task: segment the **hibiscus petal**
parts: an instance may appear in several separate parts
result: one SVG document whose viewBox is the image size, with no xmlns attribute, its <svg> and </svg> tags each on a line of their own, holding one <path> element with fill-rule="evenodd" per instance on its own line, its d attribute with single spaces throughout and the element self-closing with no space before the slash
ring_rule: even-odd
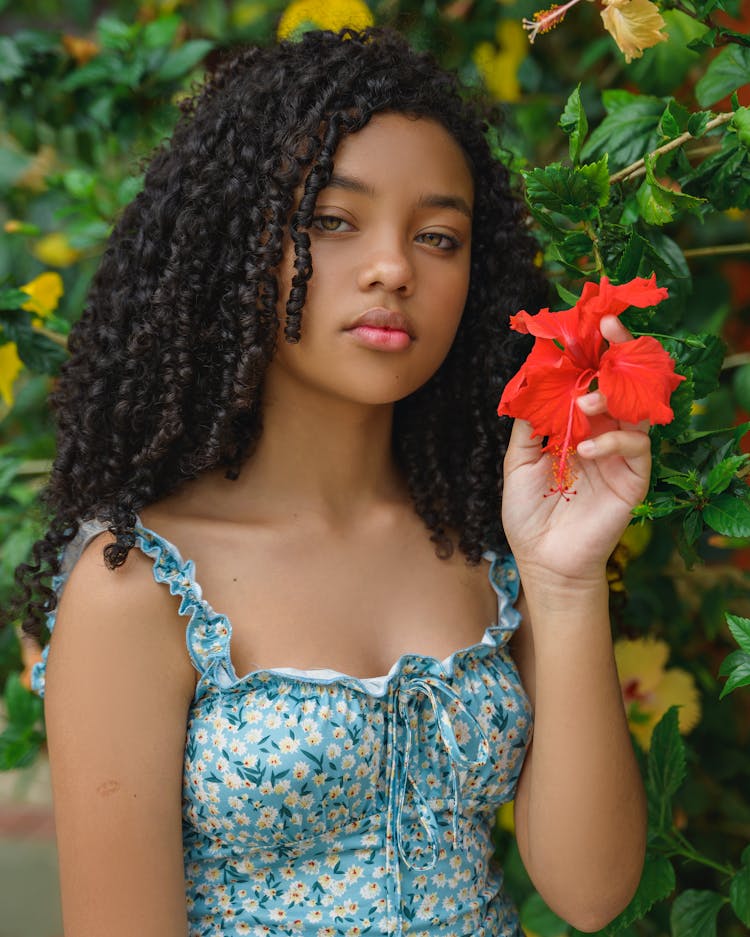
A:
<svg viewBox="0 0 750 937">
<path fill-rule="evenodd" d="M 650 336 L 643 336 L 631 341 L 611 344 L 602 356 L 599 373 L 599 388 L 606 397 L 609 412 L 614 418 L 634 423 L 647 419 L 651 424 L 665 424 L 671 422 L 674 415 L 669 403 L 671 393 L 684 378 L 674 372 L 674 361 L 657 340 Z"/>
<path fill-rule="evenodd" d="M 657 304 L 669 296 L 666 288 L 656 286 L 655 274 L 649 278 L 637 277 L 626 283 L 617 285 L 612 284 L 606 276 L 602 276 L 599 284 L 587 283 L 577 305 L 581 311 L 581 317 L 589 327 L 598 327 L 602 317 L 606 315 L 618 316 L 630 306 L 642 308 Z M 595 288 L 587 291 L 588 285 Z"/>
<path fill-rule="evenodd" d="M 590 422 L 578 407 L 572 405 L 576 398 L 586 392 L 594 372 L 583 372 L 564 356 L 560 356 L 556 366 L 524 367 L 524 381 L 520 386 L 514 385 L 512 399 L 507 399 L 504 393 L 499 413 L 524 419 L 531 423 L 535 436 L 548 436 L 550 448 L 564 445 L 569 432 L 568 445 L 573 447 L 580 441 L 590 435 Z"/>
</svg>

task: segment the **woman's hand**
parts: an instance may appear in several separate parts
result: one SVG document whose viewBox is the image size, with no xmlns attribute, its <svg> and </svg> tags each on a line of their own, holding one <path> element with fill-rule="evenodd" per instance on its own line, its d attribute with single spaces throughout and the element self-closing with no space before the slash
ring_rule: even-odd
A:
<svg viewBox="0 0 750 937">
<path fill-rule="evenodd" d="M 579 445 L 571 460 L 575 480 L 568 495 L 550 491 L 553 474 L 551 453 L 542 453 L 541 438 L 531 438 L 532 429 L 529 423 L 516 419 L 505 461 L 505 477 L 503 499 L 503 523 L 508 540 L 525 581 L 531 576 L 549 584 L 550 577 L 559 577 L 561 582 L 600 582 L 608 559 L 630 519 L 632 508 L 642 500 L 648 490 L 651 466 L 650 445 L 646 422 L 636 425 L 619 422 L 608 413 L 606 399 L 599 391 L 580 397 L 576 403 L 589 418 L 593 431 L 591 437 Z M 601 323 L 602 335 L 611 343 L 629 340 L 631 336 L 615 316 L 606 316 Z"/>
</svg>

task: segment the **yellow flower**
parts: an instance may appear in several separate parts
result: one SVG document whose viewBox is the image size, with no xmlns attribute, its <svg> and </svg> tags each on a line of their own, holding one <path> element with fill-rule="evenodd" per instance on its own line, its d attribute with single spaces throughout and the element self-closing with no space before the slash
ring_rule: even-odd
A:
<svg viewBox="0 0 750 937">
<path fill-rule="evenodd" d="M 500 828 L 515 835 L 514 808 L 514 801 L 509 801 L 502 804 L 496 812 L 496 822 Z"/>
<path fill-rule="evenodd" d="M 523 28 L 514 20 L 506 19 L 499 22 L 496 31 L 496 40 L 499 50 L 491 42 L 482 42 L 476 47 L 472 55 L 474 62 L 484 81 L 487 88 L 496 100 L 517 101 L 520 97 L 520 88 L 517 78 L 518 67 L 526 56 L 528 48 Z"/>
<path fill-rule="evenodd" d="M 652 531 L 651 524 L 647 522 L 641 522 L 627 527 L 607 563 L 607 577 L 610 590 L 617 592 L 624 591 L 623 574 L 629 562 L 643 553 L 651 540 Z"/>
<path fill-rule="evenodd" d="M 374 24 L 372 13 L 363 0 L 294 0 L 284 12 L 278 25 L 277 34 L 279 40 L 297 38 L 302 33 L 310 29 L 317 29 L 337 31 L 345 27 L 350 27 L 360 30 Z"/>
<path fill-rule="evenodd" d="M 26 284 L 19 287 L 20 290 L 28 294 L 31 298 L 23 304 L 22 308 L 42 317 L 50 315 L 56 308 L 64 290 L 62 280 L 59 274 L 52 272 L 45 272 Z"/>
<path fill-rule="evenodd" d="M 241 28 L 246 27 L 254 23 L 263 17 L 267 11 L 267 2 L 239 2 L 234 4 L 231 13 L 232 24 L 236 27 Z"/>
<path fill-rule="evenodd" d="M 46 265 L 64 268 L 73 264 L 79 260 L 82 255 L 80 251 L 72 247 L 66 235 L 61 232 L 53 232 L 41 238 L 32 249 L 32 253 L 38 260 Z"/>
<path fill-rule="evenodd" d="M 22 368 L 22 363 L 17 352 L 17 346 L 13 341 L 0 346 L 0 395 L 9 408 L 12 406 L 14 401 L 13 392 L 13 386 L 14 382 Z"/>
<path fill-rule="evenodd" d="M 698 691 L 692 676 L 684 670 L 677 668 L 665 669 L 670 649 L 666 642 L 652 638 L 642 638 L 634 640 L 620 639 L 615 643 L 614 651 L 618 674 L 631 732 L 644 750 L 649 749 L 653 728 L 672 705 L 678 705 L 678 723 L 680 732 L 684 734 L 692 730 L 700 719 L 701 709 Z"/>
<path fill-rule="evenodd" d="M 668 39 L 667 33 L 661 31 L 666 25 L 656 5 L 648 0 L 603 0 L 604 6 L 601 15 L 605 29 L 611 34 L 628 63 L 642 56 L 644 50 Z"/>
<path fill-rule="evenodd" d="M 96 43 L 89 39 L 68 34 L 63 34 L 62 39 L 62 43 L 65 50 L 76 62 L 80 66 L 84 65 L 89 62 L 92 58 L 99 54 L 100 48 Z"/>
</svg>

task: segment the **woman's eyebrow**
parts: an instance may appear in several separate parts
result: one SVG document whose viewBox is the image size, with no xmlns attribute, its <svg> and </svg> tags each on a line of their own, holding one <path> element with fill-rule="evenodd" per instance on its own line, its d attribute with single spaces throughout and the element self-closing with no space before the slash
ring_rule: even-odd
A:
<svg viewBox="0 0 750 937">
<path fill-rule="evenodd" d="M 433 207 L 454 209 L 472 219 L 472 211 L 465 199 L 460 196 L 444 194 L 428 194 L 420 197 L 417 207 Z M 358 178 L 339 174 L 333 174 L 325 188 L 337 188 L 355 192 L 374 199 L 376 195 L 374 188 Z"/>
</svg>

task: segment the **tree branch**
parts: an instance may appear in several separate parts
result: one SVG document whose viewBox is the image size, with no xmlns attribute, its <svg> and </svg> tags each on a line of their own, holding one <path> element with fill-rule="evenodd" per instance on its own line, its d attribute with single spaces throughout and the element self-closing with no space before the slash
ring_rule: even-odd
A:
<svg viewBox="0 0 750 937">
<path fill-rule="evenodd" d="M 679 147 L 688 141 L 696 138 L 691 133 L 685 132 L 667 143 L 614 174 L 610 178 L 610 184 L 627 180 L 631 175 L 641 175 L 645 170 L 645 161 L 648 156 L 654 158 L 669 152 Z M 733 118 L 733 113 L 722 113 L 707 123 L 706 132 L 729 122 Z"/>
</svg>

